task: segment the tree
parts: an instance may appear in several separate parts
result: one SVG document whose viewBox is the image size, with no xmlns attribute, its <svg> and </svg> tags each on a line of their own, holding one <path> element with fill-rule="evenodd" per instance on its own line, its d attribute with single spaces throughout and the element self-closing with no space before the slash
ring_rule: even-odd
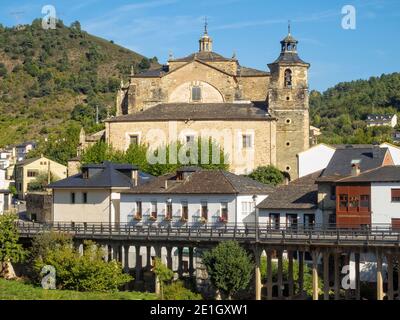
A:
<svg viewBox="0 0 400 320">
<path fill-rule="evenodd" d="M 37 191 L 43 191 L 45 190 L 47 185 L 48 185 L 48 173 L 46 172 L 41 172 L 43 173 L 39 173 L 39 174 L 32 182 L 28 183 L 28 191 L 32 192 Z M 61 179 L 51 172 L 50 173 L 50 183 L 60 180 Z"/>
<path fill-rule="evenodd" d="M 156 258 L 155 260 L 155 264 L 153 270 L 157 278 L 157 281 L 159 281 L 160 287 L 160 294 L 161 300 L 164 300 L 164 287 L 166 283 L 171 281 L 172 280 L 174 275 L 173 271 L 163 264 L 160 258 Z"/>
<path fill-rule="evenodd" d="M 276 186 L 280 184 L 284 181 L 284 177 L 281 171 L 280 171 L 276 168 L 275 167 L 270 165 L 271 166 L 265 166 L 259 167 L 249 175 L 250 178 L 254 180 L 258 181 L 262 183 L 271 185 Z"/>
<path fill-rule="evenodd" d="M 16 223 L 18 216 L 11 214 L 0 215 L 0 253 L 1 271 L 0 276 L 7 278 L 14 278 L 15 276 L 12 265 L 12 263 L 22 262 L 25 258 L 27 253 L 23 248 L 22 245 L 18 243 L 19 238 L 18 229 Z"/>
<path fill-rule="evenodd" d="M 229 241 L 221 243 L 216 247 L 210 251 L 203 252 L 203 262 L 207 269 L 211 281 L 216 288 L 224 293 L 229 299 L 240 290 L 247 288 L 252 276 L 253 264 L 249 255 L 236 241 Z"/>
</svg>

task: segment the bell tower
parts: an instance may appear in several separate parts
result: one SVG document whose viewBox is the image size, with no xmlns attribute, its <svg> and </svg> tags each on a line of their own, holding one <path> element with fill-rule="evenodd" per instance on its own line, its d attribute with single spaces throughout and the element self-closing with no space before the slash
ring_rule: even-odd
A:
<svg viewBox="0 0 400 320">
<path fill-rule="evenodd" d="M 208 35 L 208 24 L 207 19 L 205 19 L 204 32 L 203 36 L 200 38 L 199 43 L 199 52 L 212 52 L 213 42 L 212 38 Z"/>
<path fill-rule="evenodd" d="M 289 22 L 288 34 L 281 42 L 281 51 L 280 55 L 276 61 L 268 65 L 271 72 L 271 80 L 268 95 L 268 105 L 270 114 L 277 119 L 276 145 L 277 149 L 277 165 L 280 170 L 287 173 L 292 180 L 298 178 L 298 173 L 297 154 L 309 148 L 309 103 L 308 80 L 308 70 L 310 65 L 299 58 L 297 50 L 298 42 L 291 34 L 291 28 Z"/>
</svg>

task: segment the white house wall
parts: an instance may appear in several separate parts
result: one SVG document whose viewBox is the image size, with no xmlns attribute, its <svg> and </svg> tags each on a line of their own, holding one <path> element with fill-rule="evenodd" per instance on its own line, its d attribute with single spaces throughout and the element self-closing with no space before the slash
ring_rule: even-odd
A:
<svg viewBox="0 0 400 320">
<path fill-rule="evenodd" d="M 221 203 L 228 202 L 228 223 L 234 223 L 237 211 L 238 223 L 243 222 L 247 216 L 242 211 L 242 203 L 253 203 L 252 195 L 244 195 L 236 197 L 235 195 L 148 195 L 144 195 L 126 194 L 122 193 L 120 206 L 121 218 L 121 223 L 126 223 L 131 221 L 131 217 L 135 215 L 136 211 L 136 201 L 142 201 L 142 211 L 143 221 L 147 220 L 151 212 L 151 201 L 157 201 L 157 211 L 158 221 L 161 223 L 166 214 L 166 202 L 168 198 L 172 198 L 172 203 L 173 221 L 179 222 L 181 215 L 181 202 L 188 201 L 188 222 L 191 223 L 199 222 L 201 215 L 201 202 L 207 201 L 209 214 L 209 223 L 213 223 L 217 222 L 221 214 Z M 265 199 L 268 195 L 258 195 L 256 203 L 258 204 Z"/>
<path fill-rule="evenodd" d="M 335 149 L 324 144 L 320 144 L 305 151 L 298 154 L 298 160 L 299 176 L 300 178 L 321 170 L 326 168 L 335 152 Z"/>
<path fill-rule="evenodd" d="M 286 226 L 286 215 L 289 214 L 297 214 L 298 220 L 297 220 L 300 225 L 304 224 L 304 215 L 309 214 L 314 214 L 315 216 L 315 224 L 318 225 L 322 225 L 323 223 L 323 216 L 321 210 L 318 209 L 314 210 L 268 210 L 260 209 L 259 212 L 259 222 L 262 224 L 269 224 L 270 220 L 269 218 L 270 214 L 280 214 L 280 225 L 282 226 Z"/>
<path fill-rule="evenodd" d="M 395 165 L 400 165 L 400 148 L 387 143 L 384 143 L 379 146 L 382 148 L 388 148 L 392 157 L 393 161 Z"/>
<path fill-rule="evenodd" d="M 110 191 L 105 189 L 101 190 L 59 190 L 53 190 L 54 197 L 53 206 L 54 222 L 68 222 L 109 223 L 110 219 Z M 71 204 L 71 193 L 75 192 L 75 204 Z M 83 203 L 83 193 L 87 192 L 87 204 Z"/>
<path fill-rule="evenodd" d="M 400 203 L 391 201 L 391 189 L 400 189 L 400 183 L 371 183 L 371 202 L 372 220 L 372 224 L 391 224 L 393 218 L 400 218 Z"/>
</svg>

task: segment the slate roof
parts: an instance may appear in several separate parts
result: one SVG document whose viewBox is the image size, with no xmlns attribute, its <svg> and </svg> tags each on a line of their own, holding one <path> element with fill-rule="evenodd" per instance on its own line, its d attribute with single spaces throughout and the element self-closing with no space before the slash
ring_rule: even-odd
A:
<svg viewBox="0 0 400 320">
<path fill-rule="evenodd" d="M 382 148 L 378 147 L 366 148 L 351 148 L 337 149 L 331 159 L 327 167 L 322 174 L 318 181 L 322 182 L 325 181 L 336 181 L 351 175 L 352 165 L 352 161 L 359 161 L 360 171 L 362 172 L 383 166 L 386 154 L 389 153 L 388 148 Z"/>
<path fill-rule="evenodd" d="M 176 120 L 176 121 L 197 120 L 275 120 L 267 112 L 267 106 L 252 102 L 250 103 L 175 103 L 159 104 L 146 110 L 132 114 L 116 117 L 106 120 L 106 122 L 119 122 L 142 121 L 161 121 Z"/>
<path fill-rule="evenodd" d="M 176 62 L 188 62 L 192 61 L 196 59 L 207 62 L 212 61 L 236 61 L 236 59 L 223 57 L 223 56 L 219 54 L 214 52 L 209 52 L 203 51 L 201 52 L 197 52 L 190 55 L 186 57 L 171 60 L 169 61 Z"/>
<path fill-rule="evenodd" d="M 304 210 L 317 208 L 318 188 L 316 181 L 322 171 L 319 171 L 293 181 L 287 185 L 281 186 L 279 187 L 256 207 L 260 209 L 302 209 Z"/>
<path fill-rule="evenodd" d="M 246 194 L 250 195 L 257 194 L 269 194 L 275 189 L 270 186 L 262 184 L 249 178 L 243 176 L 239 176 L 222 170 L 199 170 L 192 173 L 184 180 L 177 180 L 177 176 L 176 173 L 167 174 L 156 178 L 148 183 L 135 187 L 127 193 L 142 194 Z"/>
<path fill-rule="evenodd" d="M 282 63 L 289 63 L 287 64 L 298 63 L 308 65 L 310 64 L 306 62 L 301 59 L 296 52 L 283 52 L 285 53 L 281 53 L 277 60 L 276 60 L 271 64 Z"/>
<path fill-rule="evenodd" d="M 368 115 L 366 120 L 367 122 L 384 121 L 391 121 L 393 119 L 394 115 L 385 115 L 371 114 L 369 115 Z"/>
<path fill-rule="evenodd" d="M 129 176 L 121 172 L 120 170 L 132 170 L 137 168 L 128 164 L 117 164 L 106 162 L 102 164 L 85 165 L 83 168 L 94 168 L 103 169 L 91 177 L 84 179 L 82 173 L 52 183 L 47 187 L 52 189 L 87 188 L 133 188 L 132 180 Z M 139 171 L 139 183 L 146 183 L 154 177 Z"/>
<path fill-rule="evenodd" d="M 258 69 L 249 68 L 241 66 L 239 66 L 238 72 L 238 76 L 266 76 L 270 75 L 270 73 L 265 71 L 257 70 Z"/>
<path fill-rule="evenodd" d="M 195 60 L 199 60 L 206 63 L 209 62 L 224 62 L 238 61 L 232 58 L 233 59 L 226 58 L 216 53 L 212 52 L 199 52 L 190 55 L 184 58 L 171 60 L 169 61 L 174 62 L 186 62 L 188 63 Z M 157 77 L 162 77 L 170 72 L 169 65 L 164 65 L 159 68 L 145 71 L 132 77 L 137 78 L 150 77 L 148 78 Z M 250 77 L 251 76 L 269 76 L 270 74 L 269 72 L 255 69 L 242 66 L 238 65 L 238 70 L 236 76 Z"/>
<path fill-rule="evenodd" d="M 342 183 L 375 182 L 400 182 L 400 166 L 384 166 L 375 169 L 369 170 L 360 174 L 361 175 L 346 178 L 339 181 L 336 183 Z"/>
</svg>

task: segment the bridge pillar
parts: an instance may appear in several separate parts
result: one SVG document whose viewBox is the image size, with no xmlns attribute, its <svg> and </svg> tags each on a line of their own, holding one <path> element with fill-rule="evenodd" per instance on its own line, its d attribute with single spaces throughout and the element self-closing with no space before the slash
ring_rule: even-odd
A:
<svg viewBox="0 0 400 320">
<path fill-rule="evenodd" d="M 119 261 L 118 253 L 119 253 L 118 245 L 114 245 L 112 246 L 113 260 L 118 261 Z"/>
<path fill-rule="evenodd" d="M 112 259 L 112 247 L 111 245 L 107 245 L 107 251 L 108 257 L 108 261 L 111 261 Z"/>
<path fill-rule="evenodd" d="M 356 252 L 355 255 L 355 267 L 356 293 L 356 298 L 357 300 L 361 300 L 361 289 L 360 270 L 360 252 Z"/>
<path fill-rule="evenodd" d="M 382 253 L 378 250 L 376 251 L 377 269 L 377 300 L 383 300 L 384 296 L 383 285 L 382 266 Z"/>
<path fill-rule="evenodd" d="M 146 270 L 150 271 L 152 269 L 151 262 L 151 246 L 146 246 Z"/>
<path fill-rule="evenodd" d="M 122 265 L 123 259 L 123 249 L 122 245 L 118 245 L 118 260 Z"/>
<path fill-rule="evenodd" d="M 340 254 L 339 252 L 335 252 L 334 255 L 334 284 L 335 300 L 340 300 Z"/>
<path fill-rule="evenodd" d="M 330 255 L 328 250 L 325 250 L 323 254 L 323 264 L 324 272 L 323 276 L 324 282 L 324 300 L 329 300 L 329 292 L 330 288 L 329 279 L 329 261 Z"/>
<path fill-rule="evenodd" d="M 140 282 L 142 266 L 141 256 L 140 252 L 141 246 L 137 245 L 135 247 L 136 260 L 135 263 L 135 282 L 138 283 Z"/>
<path fill-rule="evenodd" d="M 128 245 L 124 245 L 124 271 L 125 273 L 129 273 L 129 252 L 130 246 Z"/>
<path fill-rule="evenodd" d="M 313 300 L 318 300 L 319 298 L 319 288 L 318 281 L 319 283 L 318 272 L 318 262 L 319 252 L 317 251 L 313 251 L 312 254 L 312 280 L 313 296 Z"/>
<path fill-rule="evenodd" d="M 283 259 L 282 255 L 283 253 L 281 249 L 280 249 L 278 250 L 277 250 L 278 268 L 278 298 L 281 299 L 283 298 L 283 288 L 282 290 L 283 284 Z"/>
<path fill-rule="evenodd" d="M 172 248 L 171 246 L 167 246 L 166 248 L 167 254 L 167 267 L 172 270 L 173 270 L 173 266 L 172 253 Z"/>
<path fill-rule="evenodd" d="M 255 266 L 255 299 L 257 300 L 261 300 L 261 289 L 262 291 L 261 276 L 260 268 L 261 260 L 261 256 L 262 250 L 256 246 L 255 250 L 254 248 Z"/>
<path fill-rule="evenodd" d="M 266 269 L 267 277 L 267 298 L 268 300 L 272 300 L 273 298 L 273 286 L 272 267 L 272 251 L 270 250 L 268 250 L 267 255 L 267 267 L 266 265 L 267 271 Z"/>
<path fill-rule="evenodd" d="M 350 257 L 351 253 L 349 252 L 347 252 L 344 257 L 345 261 L 344 260 L 344 265 L 350 266 L 350 259 L 351 261 Z M 350 291 L 349 289 L 345 289 L 345 300 L 349 300 L 350 298 Z"/>
<path fill-rule="evenodd" d="M 156 274 L 155 276 L 155 293 L 158 297 L 160 295 L 161 291 L 161 284 L 158 276 Z M 154 247 L 156 256 L 162 263 L 161 258 L 162 247 L 158 245 L 157 245 L 155 246 Z"/>
<path fill-rule="evenodd" d="M 294 281 L 293 262 L 293 252 L 292 250 L 288 250 L 288 282 L 289 292 L 289 296 L 291 299 L 294 295 L 295 294 L 294 289 Z"/>
<path fill-rule="evenodd" d="M 180 280 L 183 276 L 183 247 L 178 247 L 178 278 L 180 278 Z"/>
<path fill-rule="evenodd" d="M 192 278 L 194 275 L 194 269 L 195 271 L 194 264 L 194 249 L 193 247 L 189 247 L 189 276 Z"/>
<path fill-rule="evenodd" d="M 300 296 L 304 297 L 304 252 L 302 251 L 298 251 L 298 255 L 299 271 L 298 280 L 299 288 L 299 292 Z"/>
<path fill-rule="evenodd" d="M 387 254 L 386 256 L 387 260 L 388 270 L 388 290 L 387 294 L 388 300 L 394 300 L 394 287 L 393 274 L 394 270 L 393 265 L 393 257 L 391 254 Z"/>
<path fill-rule="evenodd" d="M 398 270 L 398 278 L 397 285 L 398 283 L 397 288 L 398 298 L 396 299 L 400 300 L 400 270 Z M 399 267 L 400 265 L 400 255 L 397 255 L 397 261 Z"/>
</svg>

